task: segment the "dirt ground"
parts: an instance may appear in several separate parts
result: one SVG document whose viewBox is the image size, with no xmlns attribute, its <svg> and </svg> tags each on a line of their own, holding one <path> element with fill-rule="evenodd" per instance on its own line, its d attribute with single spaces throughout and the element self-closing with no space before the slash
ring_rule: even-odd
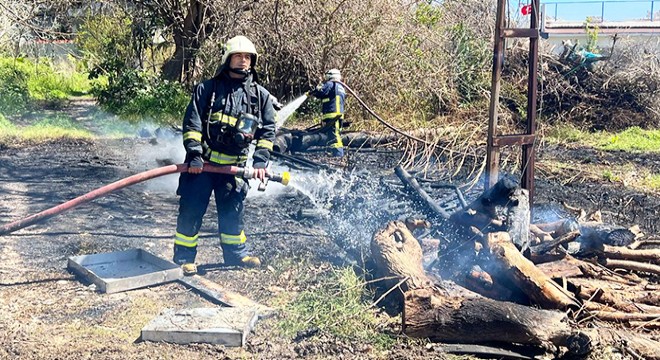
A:
<svg viewBox="0 0 660 360">
<path fill-rule="evenodd" d="M 326 334 L 299 341 L 285 337 L 277 330 L 278 315 L 259 321 L 243 350 L 211 345 L 177 345 L 139 341 L 141 328 L 165 308 L 214 306 L 195 293 L 176 283 L 108 295 L 77 279 L 66 270 L 67 258 L 76 255 L 141 248 L 170 260 L 177 213 L 176 174 L 153 183 L 147 182 L 123 189 L 38 224 L 0 237 L 0 359 L 162 359 L 179 358 L 212 359 L 365 358 L 410 359 L 449 358 L 437 346 L 403 344 L 383 353 L 358 342 L 339 341 Z M 387 189 L 380 174 L 393 179 L 392 172 L 397 156 L 372 154 L 352 156 L 344 175 L 300 174 L 298 182 L 285 189 L 273 183 L 267 193 L 250 195 L 246 201 L 246 234 L 255 254 L 264 260 L 265 266 L 259 269 L 240 270 L 223 267 L 214 208 L 210 206 L 201 231 L 198 261 L 205 277 L 265 305 L 278 308 L 309 286 L 313 276 L 300 276 L 327 271 L 333 266 L 353 264 L 356 249 L 368 244 L 375 227 L 385 224 L 385 217 L 405 213 L 369 211 L 389 199 L 381 196 Z M 170 156 L 162 149 L 163 143 L 147 137 L 56 142 L 35 146 L 8 147 L 0 149 L 0 225 L 34 214 L 122 178 L 157 166 L 154 158 Z M 606 221 L 628 226 L 638 223 L 646 234 L 659 234 L 660 195 L 626 188 L 623 184 L 577 177 L 544 174 L 538 181 L 536 200 L 552 213 L 561 201 L 590 210 L 602 209 Z M 612 168 L 627 162 L 660 174 L 660 161 L 658 154 L 641 156 L 554 146 L 540 150 L 539 160 L 563 158 L 578 164 L 583 161 L 608 163 Z M 300 218 L 301 208 L 326 214 L 319 219 Z M 374 172 L 360 173 L 361 164 Z M 150 162 L 144 155 L 155 153 Z"/>
</svg>

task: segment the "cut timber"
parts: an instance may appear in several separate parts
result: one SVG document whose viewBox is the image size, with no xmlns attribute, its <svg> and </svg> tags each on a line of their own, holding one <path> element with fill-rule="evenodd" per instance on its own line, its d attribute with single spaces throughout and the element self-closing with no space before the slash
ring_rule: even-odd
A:
<svg viewBox="0 0 660 360">
<path fill-rule="evenodd" d="M 399 287 L 403 293 L 403 314 L 402 318 L 404 332 L 410 336 L 427 338 L 443 342 L 479 343 L 496 341 L 510 343 L 541 345 L 547 349 L 559 346 L 566 346 L 573 354 L 582 354 L 590 351 L 591 340 L 584 333 L 572 331 L 563 313 L 549 310 L 541 310 L 517 304 L 487 299 L 465 290 L 448 292 L 448 287 L 437 287 L 426 275 L 421 265 L 422 257 L 421 247 L 403 222 L 393 221 L 375 234 L 371 246 L 378 277 L 391 277 L 397 279 L 408 279 Z"/>
<path fill-rule="evenodd" d="M 187 276 L 177 280 L 188 287 L 193 289 L 198 292 L 206 298 L 215 303 L 224 306 L 234 307 L 253 308 L 257 310 L 260 316 L 272 314 L 273 309 L 258 303 L 242 295 L 227 289 L 217 283 L 198 275 Z"/>
<path fill-rule="evenodd" d="M 538 268 L 551 278 L 563 278 L 582 276 L 584 273 L 581 269 L 582 266 L 594 269 L 595 265 L 576 259 L 568 254 L 565 258 L 551 262 L 536 265 Z"/>
<path fill-rule="evenodd" d="M 650 262 L 656 264 L 660 264 L 660 249 L 650 249 L 634 250 L 623 247 L 604 245 L 597 250 L 603 256 L 611 259 L 634 260 L 632 261 Z"/>
<path fill-rule="evenodd" d="M 494 266 L 499 270 L 501 270 L 500 274 L 506 277 L 515 284 L 534 301 L 542 307 L 553 309 L 560 309 L 575 308 L 579 307 L 572 294 L 562 288 L 549 277 L 539 269 L 529 260 L 525 258 L 510 240 L 508 232 L 499 232 L 488 234 L 484 245 L 489 251 L 495 263 Z"/>
<path fill-rule="evenodd" d="M 640 272 L 644 272 L 653 274 L 660 275 L 660 266 L 658 265 L 643 263 L 634 261 L 620 260 L 604 259 L 600 262 L 608 268 L 613 269 L 620 269 L 631 270 Z"/>
</svg>

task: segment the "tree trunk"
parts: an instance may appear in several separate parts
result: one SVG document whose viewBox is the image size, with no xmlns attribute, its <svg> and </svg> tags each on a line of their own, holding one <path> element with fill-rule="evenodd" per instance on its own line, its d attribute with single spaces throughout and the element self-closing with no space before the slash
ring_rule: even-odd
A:
<svg viewBox="0 0 660 360">
<path fill-rule="evenodd" d="M 208 18 L 212 18 L 213 8 L 198 0 L 191 0 L 181 29 L 174 29 L 174 34 L 175 50 L 173 55 L 163 64 L 162 75 L 165 79 L 179 82 L 190 85 L 195 79 L 195 72 L 201 70 L 197 68 L 196 63 L 198 53 L 204 42 L 213 30 L 213 24 L 207 22 Z"/>
<path fill-rule="evenodd" d="M 498 342 L 539 345 L 549 349 L 551 344 L 557 346 L 566 346 L 577 349 L 576 353 L 584 353 L 589 351 L 588 337 L 572 331 L 568 324 L 564 321 L 565 315 L 557 311 L 541 310 L 512 303 L 497 301 L 479 297 L 459 299 L 449 298 L 429 289 L 417 289 L 406 292 L 403 319 L 404 325 L 403 330 L 409 337 L 428 338 L 434 341 L 474 343 Z"/>
</svg>

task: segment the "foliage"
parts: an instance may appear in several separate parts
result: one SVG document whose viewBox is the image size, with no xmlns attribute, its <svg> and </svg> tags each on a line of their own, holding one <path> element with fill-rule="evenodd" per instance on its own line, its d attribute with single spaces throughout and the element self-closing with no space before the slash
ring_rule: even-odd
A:
<svg viewBox="0 0 660 360">
<path fill-rule="evenodd" d="M 452 79 L 459 96 L 462 104 L 467 104 L 481 97 L 483 93 L 489 89 L 489 78 L 485 70 L 491 57 L 488 40 L 482 38 L 478 38 L 474 32 L 465 24 L 461 22 L 453 26 L 448 29 L 450 44 L 449 48 L 451 53 Z"/>
<path fill-rule="evenodd" d="M 91 71 L 92 77 L 102 74 L 106 74 L 112 79 L 119 71 L 132 68 L 137 62 L 131 35 L 131 27 L 132 21 L 127 13 L 122 11 L 121 7 L 114 7 L 112 11 L 100 16 L 92 12 L 88 12 L 79 28 L 77 36 L 75 40 L 76 44 L 83 55 L 83 60 Z"/>
<path fill-rule="evenodd" d="M 597 52 L 598 50 L 597 46 L 598 40 L 599 27 L 596 25 L 594 25 L 594 19 L 588 16 L 585 22 L 585 29 L 587 36 L 587 43 L 585 49 L 590 52 Z"/>
<path fill-rule="evenodd" d="M 59 107 L 66 101 L 69 96 L 83 95 L 90 91 L 92 85 L 85 75 L 77 72 L 67 73 L 59 70 L 47 59 L 38 59 L 33 61 L 22 58 L 0 58 L 0 112 L 7 114 L 15 114 L 30 108 L 33 103 L 37 102 L 50 107 Z"/>
<path fill-rule="evenodd" d="M 649 174 L 644 180 L 644 185 L 656 191 L 660 191 L 660 174 Z"/>
<path fill-rule="evenodd" d="M 279 325 L 286 336 L 294 336 L 297 332 L 315 328 L 334 335 L 341 339 L 356 340 L 376 345 L 384 349 L 393 343 L 393 339 L 377 330 L 378 322 L 365 300 L 367 297 L 365 280 L 356 275 L 350 267 L 336 270 L 320 281 L 318 286 L 300 293 L 295 300 L 284 309 L 285 315 Z"/>
<path fill-rule="evenodd" d="M 13 114 L 27 109 L 30 101 L 30 95 L 28 87 L 28 80 L 30 76 L 30 72 L 23 65 L 24 59 L 16 59 L 0 58 L 0 113 L 7 114 Z"/>
</svg>

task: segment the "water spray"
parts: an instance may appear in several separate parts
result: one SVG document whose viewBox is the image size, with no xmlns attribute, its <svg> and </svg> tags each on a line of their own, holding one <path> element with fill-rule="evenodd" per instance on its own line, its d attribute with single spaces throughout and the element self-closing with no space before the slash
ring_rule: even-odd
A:
<svg viewBox="0 0 660 360">
<path fill-rule="evenodd" d="M 0 235 L 7 234 L 47 219 L 85 203 L 108 194 L 119 189 L 158 177 L 170 174 L 188 172 L 188 164 L 177 164 L 175 165 L 170 165 L 142 172 L 104 186 L 61 204 L 25 218 L 2 226 L 0 229 Z M 246 167 L 228 166 L 215 166 L 208 164 L 204 164 L 203 168 L 203 172 L 217 173 L 238 176 L 236 177 L 252 178 L 254 174 L 254 169 Z M 290 178 L 290 172 L 283 172 L 279 174 L 267 171 L 266 176 L 268 180 L 278 182 L 285 186 L 289 184 Z"/>
</svg>

